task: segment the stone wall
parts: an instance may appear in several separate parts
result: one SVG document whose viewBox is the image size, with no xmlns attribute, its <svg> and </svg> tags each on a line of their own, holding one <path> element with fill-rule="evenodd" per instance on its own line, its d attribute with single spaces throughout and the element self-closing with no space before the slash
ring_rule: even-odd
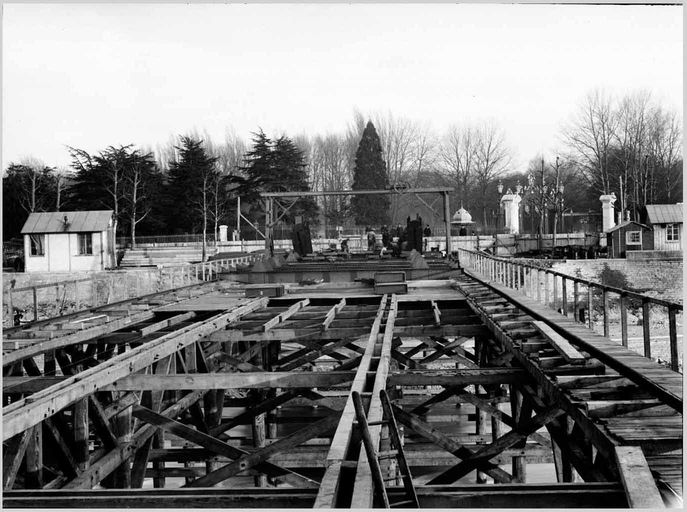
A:
<svg viewBox="0 0 687 512">
<path fill-rule="evenodd" d="M 606 264 L 609 269 L 623 274 L 630 288 L 639 292 L 673 301 L 682 302 L 683 292 L 683 261 L 632 261 L 624 259 L 598 259 L 596 260 L 568 260 L 552 263 L 551 269 L 568 275 L 593 281 L 601 282 L 601 274 Z"/>
</svg>

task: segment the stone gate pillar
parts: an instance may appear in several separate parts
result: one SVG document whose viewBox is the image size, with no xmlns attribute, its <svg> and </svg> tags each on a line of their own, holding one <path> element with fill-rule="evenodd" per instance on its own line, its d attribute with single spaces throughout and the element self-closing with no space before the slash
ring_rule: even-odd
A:
<svg viewBox="0 0 687 512">
<path fill-rule="evenodd" d="M 521 196 L 518 194 L 514 194 L 509 191 L 502 196 L 500 203 L 505 215 L 505 229 L 508 234 L 519 234 L 519 207 L 521 200 Z"/>
<path fill-rule="evenodd" d="M 602 195 L 598 198 L 602 203 L 602 228 L 605 233 L 607 231 L 615 226 L 614 213 L 614 202 L 616 201 L 616 197 L 614 193 L 608 195 Z"/>
</svg>

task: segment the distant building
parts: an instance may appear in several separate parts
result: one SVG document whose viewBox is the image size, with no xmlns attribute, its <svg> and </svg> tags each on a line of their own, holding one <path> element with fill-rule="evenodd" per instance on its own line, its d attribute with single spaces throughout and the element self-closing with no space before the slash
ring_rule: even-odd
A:
<svg viewBox="0 0 687 512">
<path fill-rule="evenodd" d="M 653 249 L 657 251 L 683 251 L 682 235 L 683 225 L 683 213 L 682 202 L 677 204 L 657 205 L 646 205 L 642 217 L 643 222 L 653 229 Z"/>
<path fill-rule="evenodd" d="M 25 272 L 35 272 L 93 271 L 115 267 L 113 249 L 114 245 L 113 210 L 96 211 L 48 212 L 31 213 L 24 225 L 21 232 L 24 238 Z"/>
<path fill-rule="evenodd" d="M 606 231 L 607 235 L 608 258 L 625 258 L 627 255 L 627 251 L 649 251 L 654 249 L 654 242 L 653 231 L 650 227 L 635 221 L 625 221 Z"/>
</svg>

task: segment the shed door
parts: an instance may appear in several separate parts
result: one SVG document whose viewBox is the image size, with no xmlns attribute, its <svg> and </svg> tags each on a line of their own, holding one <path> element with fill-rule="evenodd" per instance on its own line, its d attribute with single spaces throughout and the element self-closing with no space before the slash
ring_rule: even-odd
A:
<svg viewBox="0 0 687 512">
<path fill-rule="evenodd" d="M 69 234 L 51 234 L 46 236 L 49 240 L 46 249 L 49 260 L 49 271 L 53 272 L 70 270 L 70 260 L 71 256 Z"/>
</svg>

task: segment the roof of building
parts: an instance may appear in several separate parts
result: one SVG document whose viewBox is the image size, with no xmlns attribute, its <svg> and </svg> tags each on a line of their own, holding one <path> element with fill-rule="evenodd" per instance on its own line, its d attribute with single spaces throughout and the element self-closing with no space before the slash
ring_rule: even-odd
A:
<svg viewBox="0 0 687 512">
<path fill-rule="evenodd" d="M 675 204 L 646 205 L 647 215 L 647 221 L 652 224 L 683 223 L 683 214 L 682 203 Z"/>
<path fill-rule="evenodd" d="M 628 227 L 628 226 L 633 224 L 642 228 L 649 230 L 651 230 L 651 228 L 650 227 L 635 221 L 623 221 L 623 222 L 607 230 L 606 229 L 606 233 L 610 233 L 623 228 Z"/>
<path fill-rule="evenodd" d="M 113 214 L 113 210 L 101 210 L 97 211 L 72 211 L 50 212 L 38 212 L 30 213 L 21 231 L 22 234 L 39 233 L 90 232 L 98 232 L 106 230 L 110 224 Z M 65 224 L 65 216 L 67 220 Z"/>
<path fill-rule="evenodd" d="M 472 217 L 467 210 L 465 210 L 462 206 L 453 216 L 451 223 L 454 224 L 473 224 Z"/>
</svg>

